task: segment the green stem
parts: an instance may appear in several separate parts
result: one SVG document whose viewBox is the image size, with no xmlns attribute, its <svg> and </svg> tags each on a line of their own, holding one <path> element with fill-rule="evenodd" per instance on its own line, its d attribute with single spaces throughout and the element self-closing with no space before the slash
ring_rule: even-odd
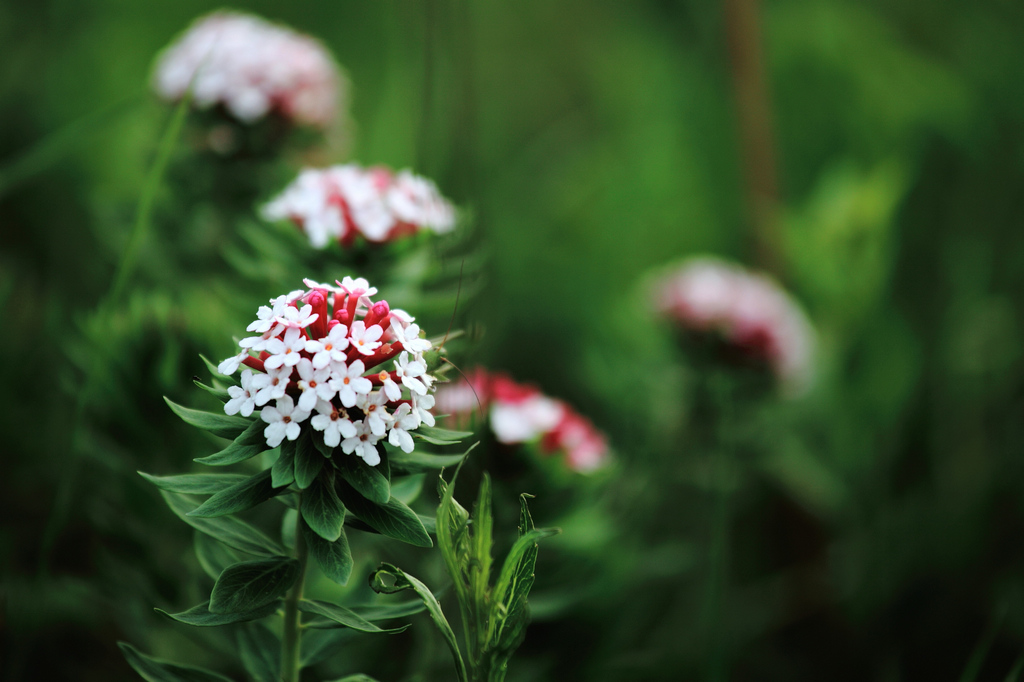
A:
<svg viewBox="0 0 1024 682">
<path fill-rule="evenodd" d="M 301 495 L 300 493 L 295 535 L 296 557 L 300 564 L 298 579 L 287 596 L 285 603 L 284 623 L 282 641 L 281 677 L 284 682 L 295 682 L 299 681 L 301 642 L 301 630 L 298 606 L 303 590 L 308 555 L 308 551 L 303 534 L 301 510 Z"/>
<path fill-rule="evenodd" d="M 716 486 L 712 522 L 712 543 L 710 555 L 710 570 L 708 596 L 709 601 L 708 609 L 710 645 L 708 649 L 707 678 L 710 682 L 722 682 L 728 677 L 725 664 L 724 625 L 725 580 L 728 568 L 727 554 L 729 518 L 728 457 L 726 452 L 719 450 L 715 456 L 715 472 Z"/>
<path fill-rule="evenodd" d="M 731 382 L 727 376 L 715 375 L 710 377 L 709 396 L 714 408 L 712 480 L 714 499 L 713 505 L 707 600 L 705 604 L 705 621 L 708 640 L 705 679 L 709 682 L 723 682 L 728 679 L 727 653 L 726 649 L 727 631 L 725 602 L 727 589 L 730 504 L 734 460 L 735 430 L 737 423 L 733 413 L 735 395 L 731 388 Z"/>
</svg>

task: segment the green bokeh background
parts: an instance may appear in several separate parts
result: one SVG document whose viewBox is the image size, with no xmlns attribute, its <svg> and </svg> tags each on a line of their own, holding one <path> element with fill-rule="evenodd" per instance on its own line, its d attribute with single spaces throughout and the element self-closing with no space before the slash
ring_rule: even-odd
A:
<svg viewBox="0 0 1024 682">
<path fill-rule="evenodd" d="M 732 680 L 1003 680 L 1024 650 L 1024 366 L 1022 362 L 1024 287 L 1024 6 L 1010 2 L 769 0 L 762 5 L 765 57 L 774 113 L 785 239 L 778 276 L 804 305 L 818 330 L 817 381 L 806 398 L 761 409 L 749 437 L 756 445 L 734 515 L 729 605 Z M 608 434 L 619 463 L 612 480 L 601 481 L 606 515 L 577 518 L 578 528 L 611 523 L 607 544 L 584 568 L 597 587 L 564 615 L 535 623 L 511 672 L 514 679 L 701 679 L 696 602 L 701 587 L 707 492 L 688 477 L 665 475 L 702 452 L 681 417 L 694 367 L 685 365 L 643 303 L 649 270 L 697 252 L 750 261 L 750 241 L 722 7 L 712 2 L 312 2 L 237 4 L 315 35 L 331 49 L 351 80 L 350 159 L 421 171 L 473 217 L 474 240 L 487 265 L 471 277 L 481 293 L 461 305 L 457 322 L 473 332 L 465 363 L 487 362 L 574 404 Z M 67 525 L 46 562 L 39 543 L 67 457 L 66 433 L 90 347 L 79 343 L 92 311 L 110 283 L 168 112 L 146 89 L 154 55 L 197 16 L 220 5 L 189 1 L 0 2 L 0 301 L 5 390 L 0 402 L 4 472 L 0 477 L 0 679 L 133 679 L 113 642 L 124 638 L 161 655 L 197 651 L 149 607 L 189 601 L 178 570 L 191 541 L 132 470 L 181 471 L 204 441 L 170 417 L 159 396 L 189 401 L 189 378 L 205 372 L 196 355 L 225 356 L 235 314 L 269 292 L 204 289 L 186 282 L 197 249 L 161 247 L 195 235 L 165 219 L 144 248 L 126 300 L 110 325 L 112 342 Z"/>
</svg>

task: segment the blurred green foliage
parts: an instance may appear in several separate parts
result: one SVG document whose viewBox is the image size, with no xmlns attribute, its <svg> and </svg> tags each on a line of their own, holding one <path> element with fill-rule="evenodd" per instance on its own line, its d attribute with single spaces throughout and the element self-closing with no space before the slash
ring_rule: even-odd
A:
<svg viewBox="0 0 1024 682">
<path fill-rule="evenodd" d="M 733 480 L 725 627 L 732 680 L 1003 680 L 1024 650 L 1024 356 L 1024 231 L 1020 230 L 1024 159 L 1024 6 L 1010 2 L 773 0 L 762 7 L 784 199 L 785 271 L 777 274 L 806 306 L 819 334 L 818 379 L 806 399 L 753 406 L 738 436 L 747 462 Z M 532 505 L 539 523 L 564 527 L 539 553 L 534 621 L 510 670 L 511 679 L 698 679 L 705 654 L 700 610 L 706 581 L 712 492 L 707 469 L 709 441 L 694 416 L 701 368 L 678 353 L 669 332 L 651 321 L 642 290 L 648 270 L 696 251 L 743 259 L 748 237 L 722 14 L 719 4 L 693 1 L 481 3 L 457 0 L 350 3 L 300 1 L 239 6 L 317 35 L 336 55 L 352 82 L 351 158 L 421 171 L 474 216 L 472 239 L 487 266 L 471 268 L 455 325 L 470 330 L 461 363 L 487 362 L 574 404 L 610 435 L 619 462 L 612 473 L 572 494 L 550 484 Z M 177 473 L 211 444 L 167 411 L 161 395 L 192 405 L 203 400 L 190 378 L 207 374 L 198 354 L 221 359 L 256 302 L 280 291 L 232 267 L 230 252 L 253 247 L 241 236 L 259 228 L 219 221 L 217 199 L 200 198 L 215 182 L 188 173 L 187 143 L 180 144 L 126 295 L 102 318 L 92 314 L 113 279 L 169 111 L 146 92 L 152 58 L 210 2 L 49 1 L 0 4 L 0 36 L 6 68 L 0 71 L 0 353 L 6 367 L 1 423 L 5 469 L 0 479 L 0 679 L 132 680 L 114 641 L 127 639 L 154 656 L 207 664 L 218 655 L 149 609 L 199 602 L 191 536 L 134 472 Z M 385 679 L 448 679 L 443 646 L 423 620 L 408 634 L 352 649 L 352 667 Z M 101 367 L 76 465 L 70 453 L 72 413 L 89 367 Z M 75 465 L 70 513 L 49 553 L 40 544 L 63 473 Z M 525 480 L 521 468 L 494 468 L 495 499 L 514 499 Z M 266 175 L 245 190 L 243 205 L 281 186 L 288 176 Z M 444 332 L 451 310 L 429 312 L 429 334 Z M 383 557 L 368 551 L 355 570 Z"/>
</svg>

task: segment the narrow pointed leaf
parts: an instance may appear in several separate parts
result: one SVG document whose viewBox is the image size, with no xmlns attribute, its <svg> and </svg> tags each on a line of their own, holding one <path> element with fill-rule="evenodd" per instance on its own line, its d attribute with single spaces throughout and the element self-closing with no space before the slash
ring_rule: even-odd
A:
<svg viewBox="0 0 1024 682">
<path fill-rule="evenodd" d="M 229 516 L 225 517 L 209 518 L 188 516 L 188 512 L 197 506 L 193 498 L 167 491 L 160 491 L 168 505 L 177 516 L 197 530 L 203 532 L 235 549 L 251 554 L 264 556 L 284 554 L 284 549 L 256 528 L 238 519 Z"/>
<path fill-rule="evenodd" d="M 180 613 L 169 613 L 160 609 L 154 609 L 158 612 L 176 621 L 198 627 L 213 627 L 260 619 L 274 614 L 283 603 L 279 600 L 275 600 L 258 608 L 247 611 L 228 613 L 214 613 L 209 610 L 209 601 L 200 604 Z"/>
<path fill-rule="evenodd" d="M 282 489 L 276 489 L 272 486 L 270 469 L 260 472 L 238 483 L 215 494 L 194 510 L 189 512 L 188 516 L 210 518 L 228 515 L 249 509 L 262 503 L 279 493 Z"/>
<path fill-rule="evenodd" d="M 470 578 L 476 604 L 486 604 L 490 581 L 492 540 L 493 529 L 491 489 L 489 476 L 485 473 L 482 478 L 472 519 L 472 542 L 473 560 L 470 565 Z"/>
<path fill-rule="evenodd" d="M 460 557 L 469 554 L 469 549 L 466 545 L 469 538 L 469 514 L 454 498 L 455 485 L 461 468 L 461 463 L 453 475 L 450 484 L 444 481 L 443 476 L 439 476 L 438 482 L 441 501 L 438 508 L 435 530 L 439 548 L 446 568 L 453 581 L 453 585 L 464 621 L 471 622 L 469 611 L 472 603 L 468 582 L 465 575 L 467 562 L 460 562 Z"/>
<path fill-rule="evenodd" d="M 343 457 L 338 462 L 338 472 L 345 481 L 364 497 L 379 504 L 383 504 L 390 500 L 391 494 L 389 481 L 377 467 L 371 467 L 358 457 Z"/>
<path fill-rule="evenodd" d="M 280 455 L 271 468 L 272 476 L 272 484 L 275 488 L 287 486 L 294 482 L 295 478 L 295 446 L 294 442 L 285 440 L 280 447 Z"/>
<path fill-rule="evenodd" d="M 150 657 L 142 653 L 127 643 L 119 642 L 118 645 L 130 666 L 144 679 L 148 682 L 232 682 L 229 678 L 201 668 L 182 665 Z"/>
<path fill-rule="evenodd" d="M 338 496 L 333 485 L 324 476 L 315 480 L 303 493 L 300 508 L 300 512 L 307 525 L 318 535 L 329 542 L 337 541 L 341 535 L 345 514 L 345 508 Z"/>
<path fill-rule="evenodd" d="M 467 682 L 468 678 L 465 665 L 454 634 L 437 600 L 431 591 L 421 581 L 390 564 L 382 562 L 380 566 L 370 577 L 370 585 L 373 590 L 379 593 L 392 594 L 407 589 L 413 590 L 425 605 L 432 619 L 444 638 L 451 652 L 460 682 Z M 394 581 L 390 585 L 385 579 L 385 575 Z"/>
<path fill-rule="evenodd" d="M 361 673 L 350 675 L 330 681 L 333 682 L 378 682 L 376 679 Z"/>
<path fill-rule="evenodd" d="M 523 534 L 514 544 L 506 559 L 493 591 L 494 599 L 491 613 L 492 627 L 496 630 L 493 638 L 498 648 L 510 654 L 521 642 L 524 635 L 527 618 L 526 605 L 527 597 L 534 581 L 534 571 L 537 553 L 537 542 L 541 539 L 560 533 L 559 529 L 532 529 Z"/>
<path fill-rule="evenodd" d="M 257 623 L 251 623 L 237 629 L 237 638 L 238 648 L 244 667 L 255 682 L 280 682 L 281 658 L 281 643 L 278 637 L 264 625 Z"/>
<path fill-rule="evenodd" d="M 208 535 L 197 530 L 194 534 L 194 548 L 199 562 L 204 571 L 215 580 L 227 567 L 240 561 L 239 555 L 232 549 Z"/>
<path fill-rule="evenodd" d="M 430 471 L 455 466 L 461 463 L 464 459 L 479 443 L 475 443 L 462 454 L 448 455 L 436 454 L 424 452 L 417 449 L 410 453 L 405 453 L 400 450 L 389 452 L 390 465 L 396 469 L 412 473 Z"/>
<path fill-rule="evenodd" d="M 248 423 L 246 429 L 235 438 L 232 443 L 222 450 L 210 455 L 192 460 L 209 466 L 225 466 L 247 460 L 267 450 L 271 449 L 267 443 L 264 434 L 265 424 L 260 421 L 253 421 Z"/>
<path fill-rule="evenodd" d="M 440 445 L 445 445 L 454 444 L 473 436 L 473 432 L 457 431 L 425 426 L 421 426 L 411 433 L 413 436 L 430 443 Z"/>
<path fill-rule="evenodd" d="M 338 481 L 338 491 L 344 504 L 350 513 L 381 534 L 421 547 L 430 547 L 434 544 L 419 518 L 409 507 L 393 497 L 385 504 L 379 505 L 368 500 L 343 481 Z"/>
<path fill-rule="evenodd" d="M 206 366 L 211 375 L 219 380 L 226 381 L 238 386 L 237 374 L 233 376 L 221 374 L 218 369 L 218 365 L 209 360 L 208 358 L 201 354 L 200 353 L 200 358 Z"/>
<path fill-rule="evenodd" d="M 217 436 L 233 440 L 243 433 L 254 422 L 245 418 L 196 410 L 179 405 L 165 397 L 165 401 L 176 414 L 189 424 L 208 431 Z"/>
<path fill-rule="evenodd" d="M 356 612 L 365 619 L 371 621 L 385 620 L 406 617 L 422 612 L 426 609 L 426 605 L 419 599 L 414 599 L 409 601 L 390 604 L 381 604 L 368 606 L 354 607 L 352 610 Z"/>
<path fill-rule="evenodd" d="M 529 618 L 527 599 L 535 579 L 534 573 L 538 549 L 536 541 L 528 544 L 517 560 L 507 585 L 503 584 L 505 571 L 503 566 L 503 574 L 495 588 L 491 615 L 495 656 L 509 658 L 522 642 Z M 520 498 L 521 508 L 519 530 L 520 540 L 536 531 L 527 503 L 527 495 L 523 494 Z M 515 546 L 504 564 L 507 566 L 513 561 L 516 547 Z"/>
<path fill-rule="evenodd" d="M 217 580 L 212 591 L 209 609 L 214 613 L 234 613 L 254 610 L 271 603 L 283 596 L 297 579 L 299 572 L 299 562 L 295 559 L 282 556 L 272 558 L 238 563 L 227 568 Z"/>
<path fill-rule="evenodd" d="M 309 487 L 322 469 L 326 460 L 316 449 L 312 439 L 306 432 L 296 441 L 295 452 L 295 483 L 302 491 Z"/>
<path fill-rule="evenodd" d="M 204 384 L 197 377 L 193 377 L 193 382 L 196 386 L 219 399 L 223 402 L 226 402 L 231 398 L 227 390 Z"/>
<path fill-rule="evenodd" d="M 215 494 L 248 478 L 242 474 L 193 474 L 166 476 L 155 476 L 139 471 L 138 474 L 161 489 L 177 493 L 196 494 Z"/>
<path fill-rule="evenodd" d="M 298 606 L 300 611 L 321 616 L 335 624 L 365 633 L 397 633 L 405 631 L 411 624 L 407 624 L 397 628 L 385 629 L 375 625 L 356 613 L 344 607 L 317 600 L 301 600 Z"/>
<path fill-rule="evenodd" d="M 347 584 L 353 568 L 353 561 L 346 534 L 342 528 L 338 538 L 332 542 L 323 538 L 303 523 L 303 535 L 313 557 L 323 573 L 330 580 L 342 585 Z"/>
</svg>

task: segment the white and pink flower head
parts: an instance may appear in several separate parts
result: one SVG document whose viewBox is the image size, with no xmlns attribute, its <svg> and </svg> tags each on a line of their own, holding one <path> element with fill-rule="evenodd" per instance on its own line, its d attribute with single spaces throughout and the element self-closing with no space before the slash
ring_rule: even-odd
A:
<svg viewBox="0 0 1024 682">
<path fill-rule="evenodd" d="M 456 221 L 455 210 L 431 181 L 404 170 L 396 174 L 383 167 L 364 168 L 355 164 L 345 164 L 322 169 L 306 169 L 278 196 L 263 207 L 262 214 L 267 221 L 290 220 L 307 236 L 314 247 L 322 248 L 335 240 L 348 249 L 359 237 L 371 243 L 384 243 L 425 230 L 441 233 L 453 231 Z"/>
<path fill-rule="evenodd" d="M 458 423 L 467 424 L 478 411 L 487 414 L 491 430 L 498 442 L 508 445 L 527 443 L 537 443 L 541 452 L 547 454 L 562 453 L 568 469 L 583 473 L 591 472 L 607 464 L 610 458 L 606 439 L 590 422 L 565 403 L 546 396 L 534 386 L 518 383 L 502 373 L 491 373 L 481 368 L 475 368 L 457 381 L 440 387 L 436 396 L 435 412 L 446 414 Z"/>
<path fill-rule="evenodd" d="M 305 427 L 322 432 L 325 444 L 360 457 L 373 467 L 380 461 L 376 443 L 384 439 L 408 453 L 415 447 L 411 435 L 422 423 L 433 425 L 433 378 L 428 374 L 423 352 L 431 347 L 418 336 L 420 330 L 392 313 L 387 301 L 372 299 L 378 292 L 363 279 L 347 278 L 331 286 L 305 279 L 308 288 L 270 300 L 270 306 L 262 307 L 248 331 L 261 333 L 240 341 L 242 352 L 223 361 L 217 370 L 228 376 L 245 364 L 241 386 L 229 389 L 230 400 L 225 407 L 227 414 L 248 414 L 261 407 L 260 418 L 267 423 L 264 433 L 268 445 L 275 448 L 285 440 L 296 440 Z"/>
<path fill-rule="evenodd" d="M 160 97 L 169 101 L 179 101 L 191 87 L 194 105 L 201 109 L 221 106 L 232 118 L 249 125 L 273 112 L 292 124 L 326 130 L 337 121 L 340 102 L 344 96 L 344 80 L 327 50 L 315 39 L 252 15 L 226 11 L 219 11 L 196 20 L 183 35 L 159 56 L 153 77 L 153 87 Z"/>
<path fill-rule="evenodd" d="M 654 295 L 655 305 L 659 313 L 671 319 L 684 330 L 700 334 L 716 334 L 727 344 L 754 361 L 762 362 L 769 368 L 785 391 L 792 396 L 806 389 L 811 382 L 814 332 L 806 316 L 797 303 L 770 278 L 714 258 L 702 257 L 686 261 L 658 279 Z"/>
</svg>

